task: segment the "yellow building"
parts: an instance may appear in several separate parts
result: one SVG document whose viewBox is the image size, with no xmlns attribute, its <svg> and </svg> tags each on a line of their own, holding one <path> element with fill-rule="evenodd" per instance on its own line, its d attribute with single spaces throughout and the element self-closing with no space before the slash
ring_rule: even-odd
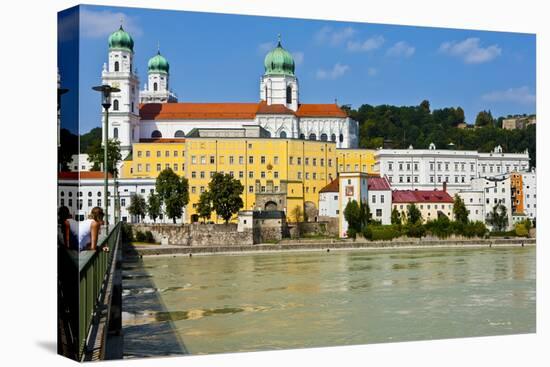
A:
<svg viewBox="0 0 550 367">
<path fill-rule="evenodd" d="M 339 173 L 348 172 L 359 172 L 372 174 L 377 172 L 374 170 L 375 160 L 375 150 L 365 149 L 337 149 L 337 160 L 338 164 L 337 169 Z"/>
<path fill-rule="evenodd" d="M 317 214 L 318 198 L 319 191 L 336 177 L 336 144 L 331 142 L 291 139 L 237 136 L 221 137 L 203 130 L 183 139 L 149 139 L 133 144 L 131 159 L 124 161 L 121 171 L 122 178 L 156 178 L 161 171 L 169 167 L 176 173 L 188 179 L 190 200 L 186 212 L 186 222 L 190 221 L 192 215 L 196 213 L 196 207 L 201 193 L 208 189 L 208 183 L 215 172 L 227 173 L 240 180 L 244 188 L 242 197 L 244 204 L 243 210 L 258 209 L 272 209 L 283 210 L 288 213 L 297 206 L 305 209 L 310 217 Z"/>
</svg>

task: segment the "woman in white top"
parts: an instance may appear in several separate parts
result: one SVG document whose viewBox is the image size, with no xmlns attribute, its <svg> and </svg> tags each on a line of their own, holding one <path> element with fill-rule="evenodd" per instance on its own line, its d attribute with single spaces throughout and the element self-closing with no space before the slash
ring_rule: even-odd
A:
<svg viewBox="0 0 550 367">
<path fill-rule="evenodd" d="M 100 228 L 103 223 L 104 214 L 102 208 L 98 207 L 94 207 L 91 211 L 90 214 L 86 220 L 79 222 L 72 220 L 67 220 L 67 225 L 72 235 L 72 242 L 76 241 L 77 243 L 72 246 L 73 248 L 78 247 L 78 251 L 89 250 L 96 250 Z M 108 251 L 106 245 L 102 250 Z"/>
</svg>

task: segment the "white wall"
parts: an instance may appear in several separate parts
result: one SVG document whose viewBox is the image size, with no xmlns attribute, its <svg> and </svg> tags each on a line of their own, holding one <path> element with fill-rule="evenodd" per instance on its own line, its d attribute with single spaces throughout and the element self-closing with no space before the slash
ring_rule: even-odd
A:
<svg viewBox="0 0 550 367">
<path fill-rule="evenodd" d="M 334 217 L 334 218 L 338 217 L 340 212 L 339 209 L 339 192 L 325 192 L 319 194 L 319 216 L 330 217 Z"/>
<path fill-rule="evenodd" d="M 537 215 L 537 193 L 536 176 L 536 172 L 528 172 L 523 174 L 522 183 L 523 181 L 524 206 L 524 211 L 527 216 L 530 220 L 536 219 Z"/>
<path fill-rule="evenodd" d="M 391 224 L 392 198 L 391 190 L 372 190 L 372 189 L 368 191 L 368 201 L 370 210 L 372 215 L 372 219 L 381 221 L 383 225 L 387 225 Z"/>
</svg>

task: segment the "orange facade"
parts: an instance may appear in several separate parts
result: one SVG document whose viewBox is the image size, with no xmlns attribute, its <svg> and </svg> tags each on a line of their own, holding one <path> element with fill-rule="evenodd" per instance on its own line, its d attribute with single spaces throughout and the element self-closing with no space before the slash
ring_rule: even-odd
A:
<svg viewBox="0 0 550 367">
<path fill-rule="evenodd" d="M 512 207 L 512 214 L 524 214 L 524 201 L 522 175 L 519 173 L 511 173 L 511 185 Z"/>
</svg>

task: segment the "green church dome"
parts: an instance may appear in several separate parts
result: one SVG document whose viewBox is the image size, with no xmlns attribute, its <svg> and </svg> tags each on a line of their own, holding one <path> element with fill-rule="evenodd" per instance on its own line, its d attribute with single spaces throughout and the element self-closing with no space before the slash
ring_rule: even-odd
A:
<svg viewBox="0 0 550 367">
<path fill-rule="evenodd" d="M 121 24 L 119 29 L 110 35 L 108 40 L 110 49 L 120 49 L 127 50 L 133 52 L 134 41 L 131 36 L 123 29 Z"/>
<path fill-rule="evenodd" d="M 148 72 L 160 72 L 169 73 L 169 64 L 165 57 L 164 57 L 160 54 L 159 50 L 158 53 L 148 61 Z"/>
<path fill-rule="evenodd" d="M 264 61 L 265 71 L 265 75 L 287 75 L 294 76 L 295 64 L 292 55 L 281 46 L 280 36 L 279 40 L 276 48 L 275 48 L 267 54 Z"/>
</svg>

